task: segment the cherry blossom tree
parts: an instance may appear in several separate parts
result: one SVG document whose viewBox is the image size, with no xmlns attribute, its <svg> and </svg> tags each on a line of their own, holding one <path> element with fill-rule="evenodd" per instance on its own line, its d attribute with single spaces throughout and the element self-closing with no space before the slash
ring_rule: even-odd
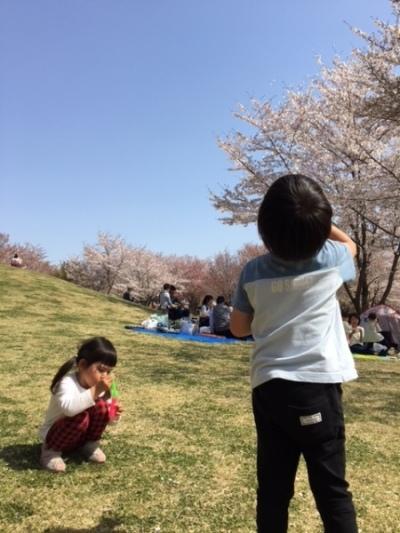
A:
<svg viewBox="0 0 400 533">
<path fill-rule="evenodd" d="M 242 248 L 238 250 L 237 255 L 239 264 L 241 269 L 250 260 L 266 253 L 265 245 L 259 244 L 252 244 L 248 243 L 250 244 L 245 244 Z"/>
<path fill-rule="evenodd" d="M 127 281 L 126 272 L 128 265 L 130 252 L 127 245 L 121 237 L 117 236 L 113 236 L 106 233 L 99 233 L 96 245 L 84 245 L 82 257 L 75 257 L 68 260 L 63 264 L 63 270 L 67 279 L 86 287 L 109 294 Z"/>
<path fill-rule="evenodd" d="M 226 249 L 225 251 L 217 253 L 209 262 L 208 272 L 205 281 L 208 288 L 207 292 L 216 297 L 223 294 L 227 301 L 231 301 L 233 297 L 241 268 L 241 265 L 237 254 L 229 253 Z"/>
<path fill-rule="evenodd" d="M 357 263 L 358 277 L 356 284 L 344 286 L 348 296 L 358 313 L 375 301 L 383 304 L 389 296 L 397 275 L 400 252 L 400 212 L 397 207 L 400 197 L 400 134 L 384 122 L 361 112 L 371 95 L 370 73 L 356 52 L 347 62 L 336 59 L 330 68 L 322 67 L 320 75 L 303 91 L 288 91 L 280 104 L 274 107 L 271 102 L 252 101 L 249 109 L 241 107 L 235 116 L 252 129 L 250 133 L 237 132 L 219 142 L 221 148 L 227 153 L 233 164 L 231 169 L 239 173 L 239 181 L 231 187 L 226 186 L 220 194 L 214 193 L 211 198 L 214 205 L 223 215 L 222 220 L 228 224 L 249 224 L 255 222 L 259 203 L 268 187 L 278 176 L 289 173 L 303 173 L 316 179 L 326 192 L 335 209 L 335 221 L 349 232 L 358 245 Z M 385 256 L 385 265 L 378 261 Z"/>
<path fill-rule="evenodd" d="M 400 79 L 399 75 L 400 55 L 400 35 L 399 31 L 400 9 L 400 0 L 391 0 L 394 23 L 386 22 L 380 20 L 376 21 L 377 32 L 369 34 L 357 29 L 352 30 L 363 39 L 366 44 L 366 49 L 356 50 L 354 53 L 362 65 L 364 72 L 368 77 L 369 93 L 361 109 L 363 115 L 390 123 L 391 127 L 400 128 Z"/>
<path fill-rule="evenodd" d="M 93 245 L 88 244 L 84 246 L 82 257 L 74 257 L 64 262 L 62 269 L 66 279 L 86 287 L 108 294 L 122 294 L 128 285 L 132 287 L 134 296 L 138 301 L 146 304 L 157 298 L 163 283 L 167 280 L 173 279 L 176 283 L 179 277 L 171 271 L 168 261 L 160 254 L 154 253 L 143 247 L 135 247 L 126 243 L 121 237 L 99 232 L 97 243 Z"/>
<path fill-rule="evenodd" d="M 168 280 L 173 280 L 172 283 L 180 288 L 183 296 L 188 300 L 191 310 L 195 312 L 205 294 L 209 292 L 208 281 L 209 261 L 191 256 L 170 256 L 166 258 L 171 273 Z"/>
<path fill-rule="evenodd" d="M 115 287 L 117 292 L 121 292 L 128 286 L 132 287 L 135 297 L 140 301 L 147 305 L 152 301 L 158 301 L 158 296 L 166 279 L 171 279 L 172 275 L 170 267 L 163 255 L 152 252 L 143 247 L 129 247 L 127 263 L 120 281 Z"/>
</svg>

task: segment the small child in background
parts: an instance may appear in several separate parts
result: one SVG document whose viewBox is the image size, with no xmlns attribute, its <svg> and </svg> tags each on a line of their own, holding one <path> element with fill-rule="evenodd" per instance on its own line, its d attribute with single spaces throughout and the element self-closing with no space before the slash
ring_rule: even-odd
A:
<svg viewBox="0 0 400 533">
<path fill-rule="evenodd" d="M 350 349 L 353 353 L 363 353 L 367 352 L 366 348 L 364 345 L 364 329 L 360 325 L 360 319 L 358 315 L 353 313 L 349 315 L 348 321 L 349 329 L 345 330 L 349 345 Z"/>
<path fill-rule="evenodd" d="M 384 345 L 385 339 L 383 335 L 382 336 L 381 330 L 377 316 L 375 313 L 371 312 L 363 323 L 364 333 L 364 341 L 366 345 L 368 351 L 373 354 L 378 354 L 386 357 L 388 350 L 388 346 Z"/>
<path fill-rule="evenodd" d="M 50 388 L 52 394 L 43 425 L 38 432 L 43 442 L 40 462 L 43 468 L 56 472 L 62 472 L 66 471 L 66 465 L 61 454 L 80 449 L 87 460 L 96 463 L 104 463 L 107 458 L 99 446 L 99 441 L 102 434 L 107 425 L 111 420 L 107 399 L 113 379 L 110 374 L 117 362 L 117 356 L 116 351 L 112 343 L 104 337 L 95 337 L 83 342 L 79 348 L 77 356 L 66 361 L 59 369 L 53 379 Z M 121 407 L 117 403 L 115 419 L 119 419 L 121 412 Z"/>
</svg>

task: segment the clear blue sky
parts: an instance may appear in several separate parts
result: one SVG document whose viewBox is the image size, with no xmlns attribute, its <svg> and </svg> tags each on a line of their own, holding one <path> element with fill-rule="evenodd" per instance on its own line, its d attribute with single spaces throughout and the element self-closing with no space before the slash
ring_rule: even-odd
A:
<svg viewBox="0 0 400 533">
<path fill-rule="evenodd" d="M 235 251 L 246 242 L 258 242 L 255 228 L 230 227 L 221 224 L 209 200 L 209 190 L 219 191 L 222 185 L 233 183 L 236 175 L 228 171 L 229 162 L 215 140 L 242 125 L 231 116 L 238 103 L 248 104 L 250 97 L 268 98 L 281 95 L 284 88 L 305 83 L 317 70 L 315 59 L 318 54 L 328 63 L 336 53 L 345 58 L 359 42 L 344 22 L 371 32 L 374 17 L 390 19 L 390 3 L 382 0 L 0 0 L 0 232 L 8 233 L 13 242 L 29 242 L 44 247 L 50 261 L 55 263 L 81 252 L 83 243 L 94 243 L 98 230 L 122 235 L 130 244 L 145 245 L 153 251 L 208 257 L 223 249 Z"/>
</svg>

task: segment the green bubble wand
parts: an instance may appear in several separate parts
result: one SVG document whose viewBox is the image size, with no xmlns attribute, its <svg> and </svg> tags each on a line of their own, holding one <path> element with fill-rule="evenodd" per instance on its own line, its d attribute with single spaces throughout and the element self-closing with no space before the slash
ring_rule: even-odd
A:
<svg viewBox="0 0 400 533">
<path fill-rule="evenodd" d="M 116 382 L 114 379 L 110 387 L 110 392 L 111 398 L 118 398 L 119 396 L 119 392 L 117 388 Z"/>
<path fill-rule="evenodd" d="M 118 403 L 117 399 L 119 396 L 119 394 L 115 380 L 114 379 L 109 389 L 111 398 L 111 402 L 109 406 L 109 411 L 110 421 L 114 420 L 117 416 L 117 411 Z"/>
</svg>

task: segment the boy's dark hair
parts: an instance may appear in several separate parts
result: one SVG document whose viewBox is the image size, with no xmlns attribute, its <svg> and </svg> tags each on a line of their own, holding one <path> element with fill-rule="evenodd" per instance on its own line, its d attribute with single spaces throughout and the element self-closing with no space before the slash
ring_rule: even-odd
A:
<svg viewBox="0 0 400 533">
<path fill-rule="evenodd" d="M 296 261 L 311 258 L 319 251 L 329 236 L 331 230 L 332 208 L 319 184 L 310 178 L 299 174 L 290 174 L 277 179 L 268 190 L 260 206 L 258 214 L 258 231 L 265 245 L 273 254 L 282 259 L 290 261 Z"/>
<path fill-rule="evenodd" d="M 225 301 L 225 300 L 224 296 L 218 296 L 216 300 L 216 303 L 219 304 L 224 303 Z"/>
<path fill-rule="evenodd" d="M 170 285 L 169 283 L 165 283 L 163 286 L 163 290 L 168 290 L 170 289 Z"/>
<path fill-rule="evenodd" d="M 377 317 L 376 313 L 372 312 L 368 314 L 368 319 L 371 320 L 375 320 Z"/>
<path fill-rule="evenodd" d="M 54 393 L 58 383 L 81 359 L 85 360 L 88 366 L 94 363 L 99 362 L 111 367 L 117 366 L 117 353 L 112 343 L 104 337 L 93 337 L 83 342 L 80 346 L 76 358 L 75 356 L 65 362 L 59 369 L 53 379 L 50 388 L 51 392 Z"/>
</svg>

